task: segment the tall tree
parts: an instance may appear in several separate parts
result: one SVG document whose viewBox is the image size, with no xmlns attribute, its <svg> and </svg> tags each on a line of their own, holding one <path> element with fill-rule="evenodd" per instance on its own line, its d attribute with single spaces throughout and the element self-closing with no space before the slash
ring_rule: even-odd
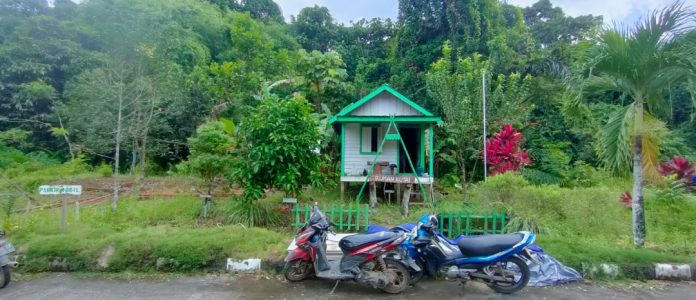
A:
<svg viewBox="0 0 696 300">
<path fill-rule="evenodd" d="M 305 49 L 309 51 L 318 50 L 316 51 L 325 52 L 331 50 L 334 45 L 332 44 L 335 39 L 337 26 L 334 23 L 328 8 L 315 5 L 312 7 L 306 7 L 301 10 L 297 17 L 293 18 L 291 26 L 300 45 Z"/>
<path fill-rule="evenodd" d="M 627 104 L 610 119 L 601 133 L 600 142 L 602 146 L 601 156 L 610 169 L 618 171 L 627 170 L 632 162 L 633 176 L 633 191 L 632 196 L 634 244 L 638 247 L 644 246 L 646 233 L 643 204 L 643 185 L 645 172 L 655 169 L 659 147 L 658 141 L 654 131 L 665 126 L 658 118 L 668 116 L 670 105 L 667 95 L 670 86 L 683 82 L 688 82 L 692 96 L 696 92 L 696 88 L 693 84 L 696 80 L 696 31 L 689 30 L 688 20 L 695 15 L 685 9 L 682 2 L 677 2 L 661 10 L 656 10 L 629 29 L 617 27 L 601 33 L 597 50 L 589 55 L 590 74 L 585 83 L 584 89 L 586 93 L 607 92 L 614 92 L 624 96 Z"/>
<path fill-rule="evenodd" d="M 314 102 L 315 108 L 317 112 L 322 111 L 321 105 L 326 100 L 335 100 L 333 99 L 326 99 L 327 96 L 345 95 L 347 75 L 344 64 L 340 56 L 336 52 L 322 53 L 318 51 L 313 51 L 309 53 L 301 49 L 299 53 L 299 58 L 297 66 L 297 70 L 301 79 L 301 88 L 307 90 L 310 97 Z M 332 105 L 334 109 L 340 109 L 340 105 Z"/>
<path fill-rule="evenodd" d="M 272 0 L 242 0 L 240 4 L 243 11 L 247 11 L 254 19 L 266 22 L 282 22 L 284 21 L 281 10 L 277 3 Z"/>
<path fill-rule="evenodd" d="M 585 15 L 576 17 L 566 16 L 560 7 L 554 7 L 549 0 L 540 0 L 531 6 L 524 9 L 524 21 L 530 28 L 536 40 L 544 47 L 553 47 L 563 43 L 573 43 L 589 39 L 595 36 L 596 31 L 601 27 L 603 17 L 599 16 Z"/>
<path fill-rule="evenodd" d="M 483 138 L 482 101 L 484 89 L 482 79 L 486 79 L 487 113 L 490 118 L 488 124 L 489 128 L 501 128 L 503 123 L 522 123 L 530 112 L 531 106 L 528 101 L 531 85 L 531 75 L 523 76 L 518 73 L 514 73 L 507 76 L 501 74 L 495 75 L 490 72 L 490 62 L 478 54 L 468 57 L 459 54 L 453 55 L 450 47 L 447 42 L 442 49 L 443 57 L 432 65 L 426 77 L 428 93 L 441 108 L 444 116 L 446 134 L 449 138 L 447 147 L 449 151 L 440 152 L 440 157 L 455 164 L 459 169 L 460 180 L 463 186 L 471 179 L 482 154 Z"/>
<path fill-rule="evenodd" d="M 113 153 L 114 169 L 114 191 L 112 205 L 113 211 L 117 209 L 119 199 L 120 181 L 119 175 L 121 160 L 121 154 L 123 142 L 141 133 L 141 129 L 128 131 L 129 126 L 140 126 L 141 116 L 150 105 L 141 103 L 152 101 L 153 83 L 148 77 L 142 76 L 142 68 L 138 65 L 118 63 L 111 63 L 103 67 L 86 72 L 80 75 L 68 91 L 69 107 L 71 126 L 81 137 L 81 141 L 86 144 L 88 148 L 97 153 Z"/>
</svg>

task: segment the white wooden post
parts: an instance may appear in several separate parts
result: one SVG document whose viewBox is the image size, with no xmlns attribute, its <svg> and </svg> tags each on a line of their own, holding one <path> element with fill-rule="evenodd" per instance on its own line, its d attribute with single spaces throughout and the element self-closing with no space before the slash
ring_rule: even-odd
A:
<svg viewBox="0 0 696 300">
<path fill-rule="evenodd" d="M 64 194 L 62 197 L 61 219 L 60 228 L 61 233 L 65 233 L 66 229 L 66 223 L 67 205 L 67 196 Z"/>
<path fill-rule="evenodd" d="M 80 205 L 79 200 L 75 202 L 75 220 L 76 222 L 79 221 L 80 215 Z"/>
</svg>

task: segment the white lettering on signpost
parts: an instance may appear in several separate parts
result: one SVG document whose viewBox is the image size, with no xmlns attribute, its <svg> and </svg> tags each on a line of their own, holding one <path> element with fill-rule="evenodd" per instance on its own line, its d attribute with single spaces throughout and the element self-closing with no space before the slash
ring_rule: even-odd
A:
<svg viewBox="0 0 696 300">
<path fill-rule="evenodd" d="M 39 195 L 59 195 L 63 194 L 78 195 L 82 195 L 82 185 L 55 185 L 51 186 L 47 185 L 43 185 L 39 187 Z"/>
</svg>

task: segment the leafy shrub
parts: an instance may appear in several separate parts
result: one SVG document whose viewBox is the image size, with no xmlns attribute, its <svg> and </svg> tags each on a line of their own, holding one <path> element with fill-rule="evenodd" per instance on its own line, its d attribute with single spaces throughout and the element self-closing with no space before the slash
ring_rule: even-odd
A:
<svg viewBox="0 0 696 300">
<path fill-rule="evenodd" d="M 510 171 L 517 172 L 524 166 L 532 163 L 526 151 L 522 150 L 520 146 L 524 138 L 521 133 L 512 128 L 512 124 L 504 124 L 502 129 L 486 142 L 486 152 L 492 175 L 501 174 Z"/>
<path fill-rule="evenodd" d="M 100 164 L 96 169 L 96 171 L 100 176 L 105 178 L 110 177 L 112 176 L 113 172 L 113 171 L 112 167 L 108 164 L 103 163 L 105 164 Z"/>
<path fill-rule="evenodd" d="M 226 123 L 218 121 L 205 123 L 197 129 L 196 136 L 188 138 L 191 153 L 188 160 L 178 166 L 179 170 L 199 176 L 206 182 L 207 189 L 207 193 L 210 194 L 216 182 L 223 179 L 226 173 L 230 172 L 236 161 L 235 157 L 230 152 L 237 145 L 231 134 L 235 130 L 233 125 L 230 120 Z"/>
<path fill-rule="evenodd" d="M 619 202 L 622 203 L 623 206 L 627 208 L 632 208 L 632 196 L 630 192 L 626 191 L 619 196 Z"/>
<path fill-rule="evenodd" d="M 327 157 L 316 152 L 319 148 L 322 137 L 319 128 L 318 120 L 312 114 L 312 106 L 303 98 L 280 99 L 274 96 L 267 96 L 262 103 L 252 113 L 244 119 L 240 126 L 241 137 L 240 150 L 243 163 L 233 171 L 233 177 L 245 186 L 245 197 L 254 201 L 260 196 L 259 191 L 268 188 L 276 188 L 284 191 L 290 195 L 297 195 L 303 186 L 319 182 L 322 178 L 320 168 Z M 247 203 L 239 210 L 248 212 L 257 211 L 261 207 Z"/>
<path fill-rule="evenodd" d="M 249 226 L 262 226 L 269 227 L 277 225 L 280 221 L 281 218 L 279 209 L 276 205 L 263 201 L 247 199 L 238 199 L 231 204 L 229 219 L 232 224 L 243 224 Z"/>
<path fill-rule="evenodd" d="M 9 196 L 0 197 L 2 206 L 2 214 L 3 220 L 2 225 L 2 229 L 6 232 L 10 231 L 11 223 L 11 218 L 13 210 L 17 201 L 17 196 L 13 195 L 7 195 Z"/>
<path fill-rule="evenodd" d="M 658 169 L 659 173 L 664 176 L 673 176 L 677 180 L 681 182 L 684 186 L 688 187 L 693 185 L 692 180 L 694 176 L 694 167 L 686 158 L 679 156 L 675 156 L 668 161 L 661 164 Z"/>
<path fill-rule="evenodd" d="M 529 185 L 529 182 L 523 177 L 512 173 L 499 175 L 490 177 L 484 182 L 479 184 L 486 193 L 486 198 L 490 201 L 506 203 L 509 203 L 513 198 L 514 193 L 521 188 Z"/>
</svg>

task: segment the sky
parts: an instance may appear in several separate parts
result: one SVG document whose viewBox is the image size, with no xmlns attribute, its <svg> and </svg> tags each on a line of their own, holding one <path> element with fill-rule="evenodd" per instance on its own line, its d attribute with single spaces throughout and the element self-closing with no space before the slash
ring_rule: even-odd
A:
<svg viewBox="0 0 696 300">
<path fill-rule="evenodd" d="M 316 5 L 328 7 L 333 17 L 340 23 L 348 24 L 352 20 L 378 18 L 390 18 L 395 21 L 398 14 L 398 0 L 274 0 L 280 6 L 287 21 L 290 21 L 290 15 L 297 15 L 303 7 Z M 561 7 L 567 15 L 575 16 L 587 14 L 603 15 L 606 25 L 614 22 L 626 24 L 632 24 L 642 16 L 655 9 L 669 5 L 674 0 L 551 0 L 552 5 Z M 524 7 L 532 5 L 538 0 L 507 0 L 508 3 Z M 696 0 L 686 0 L 686 5 L 696 8 Z"/>
</svg>

